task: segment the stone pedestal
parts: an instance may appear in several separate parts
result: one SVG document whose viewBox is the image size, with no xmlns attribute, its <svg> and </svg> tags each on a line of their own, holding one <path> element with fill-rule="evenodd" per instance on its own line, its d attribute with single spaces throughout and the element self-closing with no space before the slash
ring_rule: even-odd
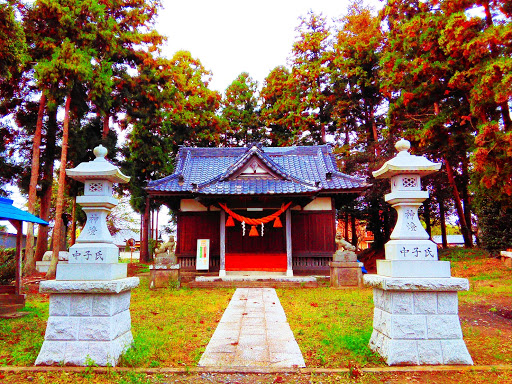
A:
<svg viewBox="0 0 512 384">
<path fill-rule="evenodd" d="M 512 268 L 512 251 L 501 251 L 500 254 L 501 261 L 503 261 L 506 267 L 511 268 Z"/>
<path fill-rule="evenodd" d="M 331 287 L 336 288 L 362 288 L 363 285 L 362 272 L 361 268 L 364 264 L 357 261 L 356 247 L 343 239 L 341 233 L 337 233 L 335 241 L 336 243 L 337 249 L 333 256 L 333 261 L 329 263 L 330 269 L 330 279 Z"/>
<path fill-rule="evenodd" d="M 131 277 L 108 282 L 102 281 L 43 281 L 40 285 L 40 292 L 50 294 L 49 316 L 43 345 L 36 361 L 35 365 L 52 365 L 56 364 L 85 366 L 91 363 L 101 366 L 116 365 L 120 356 L 133 342 L 131 330 L 130 303 L 131 289 L 139 285 L 139 278 Z"/>
<path fill-rule="evenodd" d="M 334 261 L 329 263 L 330 269 L 330 281 L 331 287 L 336 288 L 363 288 L 363 283 L 362 272 L 361 268 L 363 264 L 359 262 L 353 262 L 349 261 L 345 262 L 338 261 Z"/>
<path fill-rule="evenodd" d="M 366 275 L 365 283 L 374 288 L 374 308 L 373 331 L 370 341 L 370 347 L 384 358 L 388 365 L 401 365 L 474 364 L 463 340 L 458 313 L 458 302 L 457 291 L 469 289 L 468 280 L 459 278 L 438 279 L 416 278 L 412 279 L 383 277 L 376 275 Z"/>
<path fill-rule="evenodd" d="M 150 265 L 150 289 L 162 288 L 166 288 L 171 286 L 176 288 L 180 286 L 180 264 L 169 265 L 159 264 Z"/>
<path fill-rule="evenodd" d="M 388 242 L 385 247 L 386 260 L 377 260 L 377 275 L 365 275 L 364 280 L 365 284 L 374 287 L 374 308 L 373 331 L 370 343 L 371 349 L 380 354 L 389 365 L 474 364 L 463 340 L 458 313 L 458 304 L 457 291 L 470 289 L 468 279 L 454 278 L 450 277 L 450 264 L 446 261 L 438 261 L 437 245 L 429 240 L 429 236 L 421 225 L 417 212 L 423 201 L 428 198 L 428 191 L 421 191 L 421 177 L 437 171 L 442 164 L 430 162 L 427 158 L 409 155 L 410 142 L 401 139 L 396 145 L 399 154 L 394 158 L 386 162 L 382 168 L 372 174 L 377 178 L 391 177 L 391 192 L 385 196 L 385 200 L 397 211 L 397 222 Z"/>
<path fill-rule="evenodd" d="M 48 251 L 44 253 L 42 261 L 36 261 L 36 270 L 40 273 L 46 273 L 48 270 L 51 263 L 52 251 Z M 60 251 L 59 254 L 59 262 L 62 263 L 66 263 L 69 259 L 69 252 L 65 251 Z"/>
<path fill-rule="evenodd" d="M 49 267 L 51 263 L 50 261 L 36 261 L 36 270 L 40 273 L 46 273 L 49 269 Z"/>
</svg>

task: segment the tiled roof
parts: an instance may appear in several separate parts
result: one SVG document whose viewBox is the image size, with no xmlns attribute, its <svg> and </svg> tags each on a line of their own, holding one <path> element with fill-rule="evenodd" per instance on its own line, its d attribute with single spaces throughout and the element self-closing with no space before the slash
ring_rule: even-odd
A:
<svg viewBox="0 0 512 384">
<path fill-rule="evenodd" d="M 181 147 L 177 157 L 175 173 L 159 180 L 150 181 L 147 188 L 148 192 L 191 193 L 213 195 L 287 194 L 300 194 L 310 192 L 316 193 L 322 191 L 343 192 L 358 191 L 365 187 L 365 182 L 361 179 L 343 174 L 337 168 L 334 156 L 329 145 L 317 146 L 271 147 L 262 147 L 256 146 L 240 148 L 203 148 Z M 237 171 L 241 170 L 254 155 L 279 178 L 235 178 Z"/>
<path fill-rule="evenodd" d="M 27 212 L 13 206 L 13 200 L 8 199 L 0 197 L 0 220 L 16 220 L 20 221 L 31 222 L 44 225 L 48 225 L 48 222 L 45 221 Z"/>
</svg>

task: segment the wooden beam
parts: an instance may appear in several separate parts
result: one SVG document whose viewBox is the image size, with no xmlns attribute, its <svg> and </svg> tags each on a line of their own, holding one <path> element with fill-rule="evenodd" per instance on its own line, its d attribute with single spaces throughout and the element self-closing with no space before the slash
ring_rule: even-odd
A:
<svg viewBox="0 0 512 384">
<path fill-rule="evenodd" d="M 226 215 L 224 210 L 221 210 L 220 213 L 220 267 L 219 276 L 221 276 L 225 275 L 225 229 Z"/>
</svg>

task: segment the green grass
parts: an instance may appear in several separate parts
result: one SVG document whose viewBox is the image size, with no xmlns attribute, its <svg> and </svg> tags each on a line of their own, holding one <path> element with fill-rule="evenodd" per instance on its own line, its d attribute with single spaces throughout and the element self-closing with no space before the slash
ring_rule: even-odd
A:
<svg viewBox="0 0 512 384">
<path fill-rule="evenodd" d="M 215 329 L 234 291 L 233 289 L 195 290 L 184 288 L 178 290 L 172 289 L 149 290 L 147 278 L 141 278 L 141 285 L 132 292 L 131 314 L 132 318 L 132 331 L 134 338 L 134 345 L 122 357 L 120 365 L 133 367 L 150 366 L 195 366 L 199 360 Z"/>
<path fill-rule="evenodd" d="M 49 304 L 47 300 L 35 296 L 34 299 L 29 300 L 22 311 L 27 312 L 27 316 L 16 319 L 0 319 L 0 366 L 13 365 L 17 365 L 24 366 L 33 364 L 43 343 L 48 315 Z"/>
<path fill-rule="evenodd" d="M 439 259 L 444 260 L 456 262 L 457 261 L 465 261 L 473 259 L 479 259 L 488 257 L 489 253 L 486 251 L 478 248 L 468 249 L 460 247 L 452 247 L 445 249 L 440 249 L 438 253 L 439 253 Z"/>
<path fill-rule="evenodd" d="M 492 280 L 497 279 L 502 277 L 502 271 L 493 271 L 489 273 L 486 273 L 476 276 L 469 278 L 473 281 L 475 281 Z"/>
<path fill-rule="evenodd" d="M 278 289 L 278 295 L 306 362 L 306 366 L 318 366 L 333 367 L 346 366 L 352 361 L 364 366 L 370 364 L 381 364 L 379 358 L 369 349 L 368 344 L 372 331 L 373 309 L 373 298 L 371 289 L 355 290 L 339 290 L 326 288 L 296 290 L 292 289 Z"/>
</svg>

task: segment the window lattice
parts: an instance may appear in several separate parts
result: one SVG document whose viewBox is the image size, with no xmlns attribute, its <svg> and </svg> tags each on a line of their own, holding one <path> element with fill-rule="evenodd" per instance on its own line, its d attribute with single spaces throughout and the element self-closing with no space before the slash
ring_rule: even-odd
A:
<svg viewBox="0 0 512 384">
<path fill-rule="evenodd" d="M 103 188 L 103 184 L 101 183 L 91 183 L 89 187 L 89 190 L 92 192 L 101 192 Z"/>
<path fill-rule="evenodd" d="M 402 179 L 402 184 L 404 188 L 409 188 L 416 187 L 417 185 L 417 179 L 413 177 L 407 177 Z"/>
</svg>

